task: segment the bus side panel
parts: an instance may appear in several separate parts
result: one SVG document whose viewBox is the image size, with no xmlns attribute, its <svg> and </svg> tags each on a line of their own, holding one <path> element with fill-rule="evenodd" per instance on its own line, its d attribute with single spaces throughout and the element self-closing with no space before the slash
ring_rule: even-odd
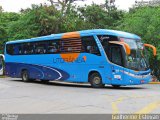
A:
<svg viewBox="0 0 160 120">
<path fill-rule="evenodd" d="M 73 65 L 73 63 L 64 63 L 63 66 L 68 66 L 65 68 L 66 67 L 62 67 L 66 70 L 64 71 L 69 71 L 69 72 L 71 76 L 71 79 L 70 77 L 69 81 L 74 82 L 88 82 L 89 73 L 92 72 L 97 72 L 101 75 L 103 83 L 109 83 L 109 81 L 106 76 L 107 72 L 105 71 L 106 63 L 106 62 L 103 56 L 98 56 L 93 54 L 85 53 L 81 53 L 78 58 L 79 59 L 75 61 Z M 73 68 L 74 66 L 74 70 Z"/>
<path fill-rule="evenodd" d="M 27 56 L 27 55 L 22 57 L 16 56 L 14 56 L 6 55 L 6 75 L 12 77 L 21 77 L 21 74 L 23 70 L 27 70 L 31 79 L 35 79 L 50 80 L 65 80 L 69 78 L 71 76 L 67 73 L 69 72 L 62 71 L 64 70 L 59 69 L 57 65 L 53 65 L 52 58 L 53 58 L 53 55 L 37 55 Z M 48 64 L 48 63 L 52 63 L 52 64 Z M 47 61 L 46 59 L 47 57 Z"/>
<path fill-rule="evenodd" d="M 102 78 L 104 84 L 105 83 L 109 83 L 109 81 L 106 76 L 107 76 L 107 71 L 105 71 L 106 65 L 105 66 L 106 61 L 103 56 L 98 56 L 93 54 L 85 53 L 81 53 L 78 57 L 74 62 L 66 62 L 61 58 L 60 54 L 32 55 L 14 56 L 6 55 L 6 75 L 12 77 L 21 77 L 21 74 L 22 70 L 28 70 L 30 78 L 33 79 L 52 80 L 62 80 L 72 82 L 88 82 L 88 78 L 89 72 L 94 71 L 95 71 L 99 72 Z"/>
<path fill-rule="evenodd" d="M 7 64 L 6 62 L 6 67 L 7 75 L 11 76 L 12 77 L 21 77 L 21 74 L 23 70 L 27 70 L 30 78 L 33 79 L 51 80 L 65 80 L 69 78 L 69 74 L 64 71 L 61 70 L 54 67 L 47 66 L 41 65 L 35 65 L 31 64 L 19 63 L 8 62 Z"/>
</svg>

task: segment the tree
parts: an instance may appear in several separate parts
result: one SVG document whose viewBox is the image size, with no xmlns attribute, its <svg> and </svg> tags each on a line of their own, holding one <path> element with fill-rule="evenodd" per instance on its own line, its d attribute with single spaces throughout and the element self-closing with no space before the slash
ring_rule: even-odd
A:
<svg viewBox="0 0 160 120">
<path fill-rule="evenodd" d="M 1 12 L 0 15 L 0 53 L 2 53 L 3 46 L 6 41 L 8 41 L 9 35 L 8 34 L 8 30 L 11 23 L 12 25 L 12 22 L 17 21 L 19 18 L 20 17 L 19 14 L 10 12 L 9 13 L 7 12 Z"/>
<path fill-rule="evenodd" d="M 7 39 L 7 31 L 3 28 L 5 27 L 0 27 L 0 43 L 3 43 L 3 41 L 6 37 Z"/>
<path fill-rule="evenodd" d="M 117 10 L 115 6 L 112 6 L 112 8 L 110 11 L 105 9 L 98 5 L 94 4 L 90 5 L 91 6 L 80 7 L 76 7 L 70 3 L 74 2 L 74 0 L 60 0 L 56 1 L 63 7 L 61 9 L 57 8 L 54 1 L 52 0 L 48 0 L 51 2 L 51 6 L 45 5 L 47 4 L 34 5 L 33 4 L 31 8 L 23 9 L 21 11 L 19 19 L 12 22 L 11 23 L 8 27 L 8 36 L 12 36 L 13 37 L 9 39 L 18 39 L 29 38 L 33 37 L 46 35 L 56 33 L 66 32 L 80 30 L 84 29 L 105 28 L 114 28 L 115 25 L 120 18 L 121 20 L 121 15 L 119 11 Z"/>
<path fill-rule="evenodd" d="M 71 5 L 71 3 L 76 2 L 74 1 L 78 1 L 76 0 L 57 0 L 56 2 L 53 0 L 48 0 L 54 8 L 56 3 L 57 4 L 60 5 L 61 9 L 61 11 L 63 14 L 66 10 L 66 12 L 70 9 Z M 80 1 L 85 1 L 83 0 L 79 0 Z"/>
<path fill-rule="evenodd" d="M 101 28 L 107 28 L 114 29 L 117 24 L 122 18 L 124 14 L 124 12 L 120 10 L 117 10 L 116 5 L 115 7 L 114 3 L 110 4 L 108 1 L 108 0 L 105 1 L 107 2 L 103 5 L 98 5 L 93 3 L 92 5 L 79 8 L 81 19 L 84 19 L 85 22 L 87 22 L 87 27 L 88 29 Z"/>
<path fill-rule="evenodd" d="M 1 5 L 0 7 L 0 13 L 4 12 L 3 11 L 3 9 Z"/>
</svg>

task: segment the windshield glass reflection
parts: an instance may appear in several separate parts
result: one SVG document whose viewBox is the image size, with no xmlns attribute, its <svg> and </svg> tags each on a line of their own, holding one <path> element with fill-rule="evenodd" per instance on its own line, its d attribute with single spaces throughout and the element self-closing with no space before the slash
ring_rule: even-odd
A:
<svg viewBox="0 0 160 120">
<path fill-rule="evenodd" d="M 141 70 L 145 70 L 149 69 L 148 63 L 145 57 L 145 54 L 143 45 L 140 40 L 129 39 L 123 38 L 124 39 L 120 39 L 122 40 L 128 44 L 130 46 L 131 50 L 131 54 L 129 56 L 128 55 L 126 59 L 127 61 L 126 67 L 130 69 L 139 71 Z"/>
</svg>

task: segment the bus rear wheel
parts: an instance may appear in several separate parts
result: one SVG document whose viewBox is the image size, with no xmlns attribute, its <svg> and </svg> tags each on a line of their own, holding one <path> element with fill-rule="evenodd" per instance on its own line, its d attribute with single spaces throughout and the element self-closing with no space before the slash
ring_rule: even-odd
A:
<svg viewBox="0 0 160 120">
<path fill-rule="evenodd" d="M 105 86 L 106 85 L 102 83 L 102 79 L 100 75 L 98 74 L 100 73 L 94 73 L 89 76 L 89 81 L 92 87 L 95 88 L 101 88 Z"/>
<path fill-rule="evenodd" d="M 29 71 L 26 70 L 22 71 L 22 72 L 21 76 L 23 81 L 25 82 L 29 82 L 30 81 L 28 72 Z"/>
</svg>

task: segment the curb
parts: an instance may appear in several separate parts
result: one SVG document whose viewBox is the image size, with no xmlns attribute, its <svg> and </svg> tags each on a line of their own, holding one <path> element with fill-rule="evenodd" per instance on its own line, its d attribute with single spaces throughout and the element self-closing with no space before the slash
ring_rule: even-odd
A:
<svg viewBox="0 0 160 120">
<path fill-rule="evenodd" d="M 149 82 L 149 84 L 160 84 L 160 82 Z"/>
</svg>

